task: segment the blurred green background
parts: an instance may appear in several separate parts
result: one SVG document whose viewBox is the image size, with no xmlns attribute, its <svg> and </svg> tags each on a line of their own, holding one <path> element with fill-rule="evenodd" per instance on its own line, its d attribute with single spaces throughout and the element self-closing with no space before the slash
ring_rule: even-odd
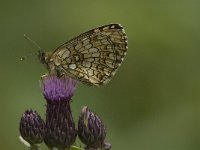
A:
<svg viewBox="0 0 200 150">
<path fill-rule="evenodd" d="M 54 50 L 59 45 L 88 30 L 101 25 L 112 23 L 121 23 L 124 27 L 128 37 L 129 47 L 127 55 L 122 65 L 113 79 L 107 86 L 100 88 L 94 88 L 79 84 L 76 91 L 72 104 L 74 117 L 77 121 L 82 106 L 86 105 L 93 110 L 103 119 L 108 131 L 106 140 L 113 144 L 113 150 L 200 150 L 200 32 L 200 1 L 194 0 L 154 0 L 150 1 L 146 0 L 126 0 L 122 1 L 118 0 L 76 0 L 72 1 L 62 0 L 57 1 L 51 0 L 30 0 L 10 1 L 0 0 L 0 68 L 1 72 L 0 79 L 0 149 L 22 150 L 27 148 L 18 140 L 19 132 L 18 130 L 20 117 L 25 110 L 29 108 L 36 110 L 44 117 L 45 111 L 45 103 L 39 85 L 40 76 L 46 72 L 45 68 L 39 63 L 36 56 L 32 56 L 24 61 L 20 61 L 21 57 L 32 52 L 36 52 L 37 48 L 23 38 L 23 34 L 25 33 L 38 42 L 41 47 L 48 51 Z M 44 144 L 41 149 L 47 149 Z"/>
</svg>

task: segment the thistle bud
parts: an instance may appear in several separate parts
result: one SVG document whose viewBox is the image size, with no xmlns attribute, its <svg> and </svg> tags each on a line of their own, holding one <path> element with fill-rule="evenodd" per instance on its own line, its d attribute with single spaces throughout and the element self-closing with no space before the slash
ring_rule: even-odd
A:
<svg viewBox="0 0 200 150">
<path fill-rule="evenodd" d="M 21 118 L 19 130 L 22 138 L 26 141 L 31 145 L 39 144 L 39 143 L 43 142 L 44 125 L 44 122 L 41 118 L 37 113 L 36 111 L 28 110 L 22 115 L 22 117 Z"/>
<path fill-rule="evenodd" d="M 104 146 L 104 142 L 106 135 L 106 130 L 103 124 L 103 123 L 97 115 L 88 109 L 88 107 L 84 106 L 82 110 L 82 112 L 79 118 L 78 125 L 78 135 L 81 141 L 86 145 L 86 149 L 92 149 L 103 148 Z"/>
</svg>

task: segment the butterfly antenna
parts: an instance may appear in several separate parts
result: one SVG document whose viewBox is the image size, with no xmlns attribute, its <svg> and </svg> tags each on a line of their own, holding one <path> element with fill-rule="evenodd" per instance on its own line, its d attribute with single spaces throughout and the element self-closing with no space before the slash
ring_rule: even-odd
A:
<svg viewBox="0 0 200 150">
<path fill-rule="evenodd" d="M 33 44 L 41 51 L 42 49 L 37 43 L 25 34 L 24 33 L 24 38 L 31 42 Z"/>
<path fill-rule="evenodd" d="M 43 51 L 42 50 L 42 48 L 33 40 L 25 34 L 24 33 L 24 38 L 29 41 L 39 49 L 39 52 Z M 36 54 L 34 53 L 29 53 L 29 54 L 20 58 L 21 61 L 23 61 L 30 56 L 32 56 Z"/>
</svg>

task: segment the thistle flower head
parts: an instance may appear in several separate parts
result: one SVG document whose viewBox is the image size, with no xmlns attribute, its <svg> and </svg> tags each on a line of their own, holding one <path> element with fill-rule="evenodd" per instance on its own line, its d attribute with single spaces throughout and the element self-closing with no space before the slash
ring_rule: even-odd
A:
<svg viewBox="0 0 200 150">
<path fill-rule="evenodd" d="M 43 94 L 47 102 L 65 101 L 70 101 L 71 97 L 74 95 L 74 92 L 76 88 L 77 81 L 68 77 L 64 76 L 58 78 L 57 76 L 46 76 L 42 78 L 42 82 Z"/>
<path fill-rule="evenodd" d="M 43 89 L 43 94 L 45 98 L 47 101 L 46 116 L 46 120 L 44 137 L 44 141 L 47 146 L 51 149 L 55 147 L 62 150 L 67 149 L 71 148 L 70 147 L 75 141 L 77 134 L 77 132 L 75 128 L 75 123 L 74 123 L 70 105 L 70 100 L 74 93 L 76 85 L 77 82 L 74 80 L 64 76 L 60 77 L 52 76 L 45 76 L 47 77 L 43 77 L 42 81 Z"/>
<path fill-rule="evenodd" d="M 78 135 L 81 141 L 86 145 L 86 149 L 90 149 L 103 148 L 104 146 L 104 142 L 106 135 L 106 130 L 103 124 L 103 123 L 98 116 L 88 109 L 89 108 L 85 106 L 84 108 L 83 106 L 82 112 L 79 118 L 78 125 Z"/>
<path fill-rule="evenodd" d="M 25 111 L 21 118 L 19 130 L 21 135 L 23 138 L 25 140 L 30 144 L 32 145 L 41 143 L 43 140 L 44 126 L 44 122 L 41 118 L 37 113 L 36 111 L 28 110 L 26 111 Z"/>
</svg>

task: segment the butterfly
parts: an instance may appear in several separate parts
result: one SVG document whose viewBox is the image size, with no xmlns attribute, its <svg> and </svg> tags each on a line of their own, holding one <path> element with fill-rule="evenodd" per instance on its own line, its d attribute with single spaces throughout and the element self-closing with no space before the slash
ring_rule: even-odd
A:
<svg viewBox="0 0 200 150">
<path fill-rule="evenodd" d="M 41 63 L 45 65 L 51 75 L 63 76 L 68 76 L 81 82 L 88 85 L 99 86 L 103 85 L 109 82 L 121 64 L 127 52 L 128 47 L 127 46 L 127 37 L 125 32 L 123 28 L 120 24 L 110 24 L 106 25 L 92 29 L 74 38 L 55 49 L 53 52 L 47 52 L 39 51 L 38 57 Z"/>
</svg>

